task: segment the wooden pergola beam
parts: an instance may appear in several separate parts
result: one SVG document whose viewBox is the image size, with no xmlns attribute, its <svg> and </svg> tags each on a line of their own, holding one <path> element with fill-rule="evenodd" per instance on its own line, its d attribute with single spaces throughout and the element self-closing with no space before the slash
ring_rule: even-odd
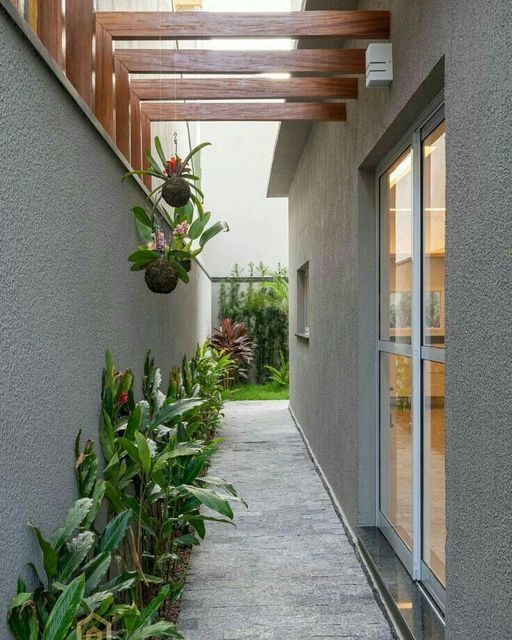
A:
<svg viewBox="0 0 512 640">
<path fill-rule="evenodd" d="M 323 38 L 376 39 L 388 39 L 390 32 L 390 11 L 299 11 L 284 13 L 273 12 L 263 13 L 181 12 L 117 12 L 98 12 L 97 18 L 114 39 L 135 40 L 146 40 L 167 39 L 174 40 L 224 38 Z"/>
<path fill-rule="evenodd" d="M 264 78 L 223 78 L 145 79 L 131 80 L 130 85 L 131 91 L 141 100 L 195 100 L 236 99 L 292 99 L 296 98 L 307 99 L 353 99 L 358 97 L 358 79 L 351 77 L 339 78 L 302 77 L 283 80 Z"/>
<path fill-rule="evenodd" d="M 363 74 L 365 70 L 365 49 L 304 49 L 261 51 L 188 50 L 146 49 L 116 49 L 115 56 L 131 73 L 215 74 L 238 74 L 279 73 L 283 72 L 316 74 L 327 73 Z"/>
<path fill-rule="evenodd" d="M 141 113 L 151 121 L 169 122 L 192 121 L 346 121 L 346 105 L 342 103 L 209 103 L 182 103 L 142 102 L 141 107 Z"/>
</svg>

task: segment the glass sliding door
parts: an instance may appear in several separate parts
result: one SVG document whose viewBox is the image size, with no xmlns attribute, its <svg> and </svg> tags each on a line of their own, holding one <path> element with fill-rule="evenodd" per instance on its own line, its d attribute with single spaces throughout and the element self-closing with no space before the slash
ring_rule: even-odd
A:
<svg viewBox="0 0 512 640">
<path fill-rule="evenodd" d="M 440 607 L 444 607 L 446 521 L 445 512 L 444 348 L 445 338 L 445 191 L 446 187 L 445 126 L 442 110 L 438 109 L 431 117 L 412 132 L 409 141 L 377 171 L 379 218 L 379 367 L 380 387 L 378 524 L 413 577 L 423 582 Z"/>
</svg>

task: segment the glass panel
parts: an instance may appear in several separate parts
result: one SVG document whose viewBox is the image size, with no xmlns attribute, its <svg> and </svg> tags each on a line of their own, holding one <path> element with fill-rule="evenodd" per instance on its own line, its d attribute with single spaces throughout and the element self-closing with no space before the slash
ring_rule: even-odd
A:
<svg viewBox="0 0 512 640">
<path fill-rule="evenodd" d="M 444 586 L 445 582 L 445 551 L 446 529 L 445 504 L 445 427 L 444 418 L 445 378 L 444 365 L 439 363 L 424 361 L 424 390 L 423 471 L 424 475 L 423 496 L 423 524 L 424 528 L 423 537 L 423 557 L 425 562 Z"/>
<path fill-rule="evenodd" d="M 381 353 L 381 443 L 380 456 L 381 476 L 380 507 L 382 512 L 410 550 L 412 547 L 412 431 L 412 359 L 387 353 Z"/>
<path fill-rule="evenodd" d="M 427 346 L 435 346 L 444 347 L 445 337 L 445 314 L 444 310 L 445 290 L 445 227 L 446 205 L 445 197 L 446 183 L 445 139 L 445 124 L 444 122 L 427 137 L 423 143 L 423 205 L 424 261 L 423 300 L 424 318 L 423 343 Z"/>
<path fill-rule="evenodd" d="M 412 247 L 412 152 L 410 148 L 396 161 L 380 179 L 380 255 L 380 336 L 382 340 L 411 344 Z"/>
</svg>

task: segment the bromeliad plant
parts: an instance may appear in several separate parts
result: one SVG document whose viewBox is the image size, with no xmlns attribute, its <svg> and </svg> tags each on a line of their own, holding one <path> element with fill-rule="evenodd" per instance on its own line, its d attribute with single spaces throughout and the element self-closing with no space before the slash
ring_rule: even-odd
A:
<svg viewBox="0 0 512 640">
<path fill-rule="evenodd" d="M 218 328 L 214 329 L 210 338 L 210 346 L 219 352 L 229 355 L 232 364 L 224 378 L 224 388 L 228 388 L 240 378 L 247 379 L 247 370 L 253 360 L 253 341 L 247 334 L 246 326 L 242 323 L 238 322 L 234 322 L 229 318 L 223 318 Z"/>
<path fill-rule="evenodd" d="M 156 136 L 155 145 L 161 164 L 154 159 L 150 151 L 145 152 L 150 166 L 146 170 L 129 172 L 126 177 L 130 175 L 146 175 L 162 181 L 147 197 L 153 198 L 153 205 L 150 213 L 144 207 L 134 207 L 132 211 L 135 217 L 138 231 L 144 243 L 129 258 L 133 271 L 145 270 L 145 280 L 148 287 L 156 293 L 169 293 L 175 289 L 179 280 L 188 283 L 188 275 L 193 259 L 201 253 L 208 242 L 220 232 L 230 230 L 225 222 L 218 222 L 208 226 L 212 212 L 205 212 L 203 207 L 204 195 L 197 185 L 199 178 L 191 173 L 189 163 L 196 154 L 211 143 L 203 143 L 194 148 L 184 160 L 175 154 L 168 160 L 163 150 L 160 140 Z M 162 199 L 173 208 L 173 213 L 159 206 Z M 166 236 L 164 223 L 171 229 Z"/>
</svg>

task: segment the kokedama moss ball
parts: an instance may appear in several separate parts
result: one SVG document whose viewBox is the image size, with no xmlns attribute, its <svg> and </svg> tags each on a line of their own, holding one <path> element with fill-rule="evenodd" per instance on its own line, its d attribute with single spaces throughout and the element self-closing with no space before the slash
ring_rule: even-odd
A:
<svg viewBox="0 0 512 640">
<path fill-rule="evenodd" d="M 177 208 L 185 206 L 191 198 L 191 187 L 185 179 L 178 177 L 171 177 L 166 180 L 163 186 L 162 194 L 165 201 L 172 207 Z"/>
<path fill-rule="evenodd" d="M 145 281 L 149 289 L 156 293 L 166 294 L 172 292 L 176 287 L 178 283 L 178 277 L 175 270 L 169 261 L 165 258 L 160 258 L 148 266 L 145 271 Z"/>
</svg>

